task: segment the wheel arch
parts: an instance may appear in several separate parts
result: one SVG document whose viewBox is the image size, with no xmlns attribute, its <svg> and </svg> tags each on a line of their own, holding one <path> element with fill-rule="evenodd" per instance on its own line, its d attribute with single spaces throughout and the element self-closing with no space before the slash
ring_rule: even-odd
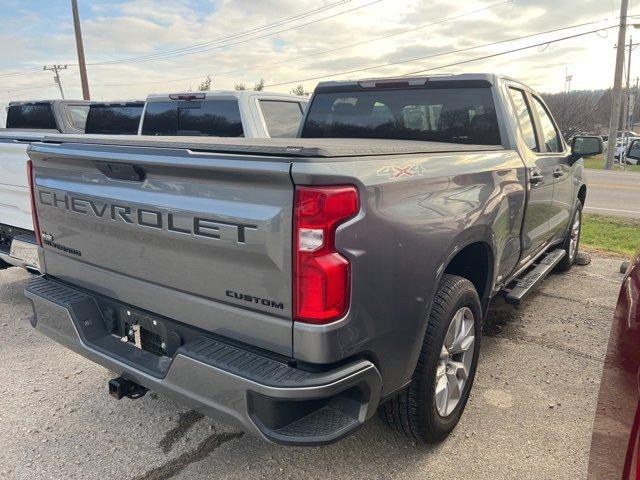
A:
<svg viewBox="0 0 640 480">
<path fill-rule="evenodd" d="M 483 315 L 486 314 L 487 307 L 493 290 L 494 274 L 496 268 L 495 261 L 495 248 L 490 231 L 483 229 L 471 229 L 462 233 L 453 244 L 438 271 L 437 280 L 439 284 L 444 273 L 460 276 L 469 280 L 475 286 L 483 308 Z"/>
<path fill-rule="evenodd" d="M 579 189 L 578 192 L 577 197 L 581 202 L 584 207 L 586 199 L 587 193 L 587 186 L 584 184 L 582 184 Z"/>
</svg>

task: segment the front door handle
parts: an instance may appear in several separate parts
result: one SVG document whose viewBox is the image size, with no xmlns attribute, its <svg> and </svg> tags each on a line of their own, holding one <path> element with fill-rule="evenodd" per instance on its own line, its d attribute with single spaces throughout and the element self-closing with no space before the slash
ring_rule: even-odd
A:
<svg viewBox="0 0 640 480">
<path fill-rule="evenodd" d="M 542 174 L 538 173 L 532 173 L 529 178 L 529 180 L 532 185 L 536 185 L 542 183 L 544 179 L 544 177 Z"/>
<path fill-rule="evenodd" d="M 563 176 L 564 174 L 563 170 L 559 168 L 557 169 L 555 169 L 553 173 L 554 178 L 559 178 Z"/>
</svg>

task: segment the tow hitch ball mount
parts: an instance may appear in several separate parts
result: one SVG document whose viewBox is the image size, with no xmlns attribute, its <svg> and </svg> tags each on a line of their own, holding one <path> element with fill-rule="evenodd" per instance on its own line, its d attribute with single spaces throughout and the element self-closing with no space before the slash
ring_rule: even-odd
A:
<svg viewBox="0 0 640 480">
<path fill-rule="evenodd" d="M 109 395 L 118 400 L 122 399 L 124 396 L 132 399 L 136 399 L 140 398 L 146 394 L 148 390 L 141 385 L 120 376 L 119 378 L 111 379 L 108 383 Z"/>
</svg>

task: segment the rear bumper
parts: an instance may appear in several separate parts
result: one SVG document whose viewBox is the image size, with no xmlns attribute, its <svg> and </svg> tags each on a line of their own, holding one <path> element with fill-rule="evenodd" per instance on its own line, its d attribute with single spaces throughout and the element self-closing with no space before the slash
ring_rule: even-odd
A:
<svg viewBox="0 0 640 480">
<path fill-rule="evenodd" d="M 41 277 L 31 282 L 25 290 L 25 295 L 32 301 L 35 315 L 31 323 L 35 328 L 57 342 L 116 373 L 189 407 L 273 442 L 296 445 L 316 445 L 330 443 L 350 434 L 374 414 L 380 400 L 382 385 L 380 374 L 372 362 L 361 360 L 322 372 L 313 372 L 296 368 L 281 360 L 214 338 L 204 337 L 179 347 L 173 357 L 160 357 L 140 349 L 108 333 L 94 297 L 49 278 Z"/>
</svg>

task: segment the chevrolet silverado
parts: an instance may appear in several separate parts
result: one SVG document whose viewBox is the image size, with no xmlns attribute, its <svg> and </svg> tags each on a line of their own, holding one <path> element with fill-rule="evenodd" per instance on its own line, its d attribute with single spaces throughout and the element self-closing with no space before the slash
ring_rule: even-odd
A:
<svg viewBox="0 0 640 480">
<path fill-rule="evenodd" d="M 116 398 L 141 396 L 149 389 L 271 441 L 295 446 L 331 443 L 353 432 L 377 411 L 392 426 L 421 442 L 441 441 L 453 430 L 466 406 L 478 362 L 482 326 L 491 297 L 500 294 L 516 305 L 552 270 L 568 270 L 575 261 L 579 246 L 582 207 L 586 197 L 582 156 L 602 151 L 599 137 L 575 137 L 568 147 L 539 94 L 515 80 L 490 73 L 321 83 L 315 90 L 296 139 L 256 139 L 187 137 L 142 138 L 138 137 L 49 136 L 29 147 L 34 218 L 44 272 L 25 289 L 35 311 L 31 324 L 44 335 L 115 372 L 108 391 Z"/>
</svg>

